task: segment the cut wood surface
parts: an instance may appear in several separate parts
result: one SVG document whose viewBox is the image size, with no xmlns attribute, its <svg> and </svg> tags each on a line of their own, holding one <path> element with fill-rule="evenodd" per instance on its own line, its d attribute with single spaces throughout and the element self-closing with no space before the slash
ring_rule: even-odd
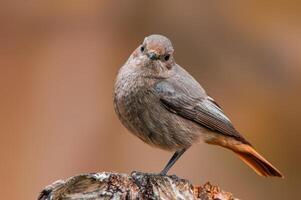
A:
<svg viewBox="0 0 301 200">
<path fill-rule="evenodd" d="M 137 200 L 152 199 L 154 200 L 161 199 L 167 200 L 172 199 L 179 199 L 183 200 L 187 199 L 204 200 L 237 200 L 231 193 L 221 190 L 218 186 L 214 186 L 209 183 L 207 183 L 202 186 L 193 186 L 188 180 L 181 179 L 174 175 L 170 176 L 165 176 L 157 174 L 153 174 L 138 172 L 132 172 L 131 175 L 107 172 L 101 172 L 99 173 L 93 173 L 78 175 L 65 180 L 59 180 L 44 188 L 44 190 L 39 195 L 38 200 L 76 200 L 74 199 L 89 200 L 106 199 L 121 200 L 125 199 L 128 200 L 133 199 Z"/>
</svg>

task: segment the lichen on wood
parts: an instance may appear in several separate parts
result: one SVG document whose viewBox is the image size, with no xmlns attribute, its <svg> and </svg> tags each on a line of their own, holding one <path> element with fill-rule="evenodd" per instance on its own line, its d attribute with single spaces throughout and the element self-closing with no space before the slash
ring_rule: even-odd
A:
<svg viewBox="0 0 301 200">
<path fill-rule="evenodd" d="M 202 186 L 193 186 L 188 180 L 181 179 L 174 175 L 168 176 L 138 172 L 132 172 L 131 175 L 107 172 L 102 172 L 100 173 L 93 173 L 78 175 L 70 178 L 64 181 L 60 180 L 55 182 L 50 185 L 45 187 L 43 191 L 39 194 L 38 200 L 89 200 L 111 199 L 114 200 L 129 200 L 133 199 L 142 200 L 146 199 L 155 200 L 163 199 L 164 200 L 174 199 L 189 200 L 236 200 L 231 193 L 223 191 L 218 187 L 207 183 Z"/>
</svg>

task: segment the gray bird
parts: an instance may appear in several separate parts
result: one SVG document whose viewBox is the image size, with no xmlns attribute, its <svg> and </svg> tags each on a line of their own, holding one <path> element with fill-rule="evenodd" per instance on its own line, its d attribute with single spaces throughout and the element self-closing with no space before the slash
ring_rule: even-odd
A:
<svg viewBox="0 0 301 200">
<path fill-rule="evenodd" d="M 209 96 L 198 82 L 184 69 L 176 63 L 173 56 L 174 50 L 171 41 L 163 35 L 150 35 L 144 39 L 143 43 L 135 50 L 119 71 L 115 85 L 114 100 L 114 104 L 115 110 L 124 126 L 131 132 L 147 144 L 166 150 L 175 152 L 161 173 L 165 175 L 186 150 L 193 144 L 202 141 L 209 144 L 219 145 L 233 151 L 258 174 L 264 176 L 272 176 L 283 177 L 279 171 L 258 153 L 256 152 L 252 146 L 233 126 L 231 122 L 223 112 L 220 106 Z"/>
</svg>

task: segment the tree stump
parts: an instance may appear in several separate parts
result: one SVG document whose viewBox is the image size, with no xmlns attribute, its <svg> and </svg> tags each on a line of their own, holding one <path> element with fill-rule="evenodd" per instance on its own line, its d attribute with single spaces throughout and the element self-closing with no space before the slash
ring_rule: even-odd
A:
<svg viewBox="0 0 301 200">
<path fill-rule="evenodd" d="M 99 173 L 93 173 L 78 175 L 70 178 L 65 181 L 59 180 L 46 187 L 39 195 L 38 200 L 98 200 L 102 199 L 125 200 L 129 200 L 133 199 L 138 200 L 157 200 L 162 199 L 166 200 L 173 199 L 179 199 L 184 200 L 188 199 L 197 200 L 237 200 L 231 193 L 223 191 L 218 187 L 207 183 L 202 186 L 193 186 L 188 180 L 181 179 L 174 175 L 171 176 L 138 172 L 132 172 L 131 175 L 116 173 L 103 172 Z"/>
</svg>

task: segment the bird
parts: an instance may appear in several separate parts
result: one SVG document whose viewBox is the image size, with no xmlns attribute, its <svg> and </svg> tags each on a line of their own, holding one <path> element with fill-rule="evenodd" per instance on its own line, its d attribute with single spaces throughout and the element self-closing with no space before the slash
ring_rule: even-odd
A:
<svg viewBox="0 0 301 200">
<path fill-rule="evenodd" d="M 174 49 L 172 43 L 167 37 L 158 34 L 154 34 L 144 38 L 143 42 L 135 49 L 123 66 L 119 69 L 114 87 L 114 108 L 122 124 L 132 133 L 146 143 L 154 147 L 173 152 L 175 152 L 163 169 L 159 174 L 166 175 L 179 158 L 195 143 L 203 143 L 215 145 L 223 147 L 232 151 L 259 175 L 266 177 L 283 177 L 282 173 L 262 156 L 255 149 L 234 127 L 232 123 L 215 100 L 209 96 L 200 84 L 186 70 L 176 63 L 174 56 Z"/>
</svg>

